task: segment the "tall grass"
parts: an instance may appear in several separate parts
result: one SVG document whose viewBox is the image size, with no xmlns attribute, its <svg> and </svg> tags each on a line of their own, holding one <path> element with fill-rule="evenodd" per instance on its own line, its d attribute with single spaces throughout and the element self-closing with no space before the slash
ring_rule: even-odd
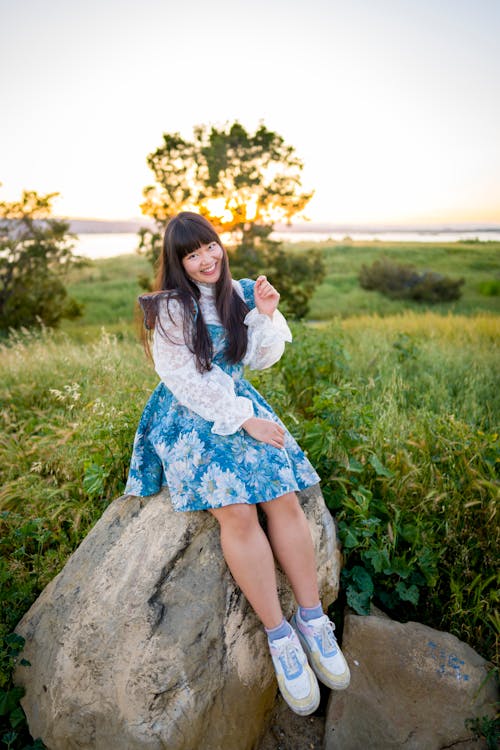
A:
<svg viewBox="0 0 500 750">
<path fill-rule="evenodd" d="M 249 375 L 296 435 L 320 473 L 325 501 L 337 518 L 344 549 L 343 591 L 356 611 L 365 611 L 372 599 L 398 617 L 415 619 L 452 631 L 498 665 L 499 599 L 497 552 L 499 546 L 498 497 L 500 386 L 498 374 L 499 318 L 492 314 L 456 316 L 406 310 L 396 315 L 361 315 L 337 319 L 332 324 L 294 327 L 295 341 L 278 365 L 270 371 Z M 2 428 L 0 442 L 0 640 L 0 705 L 7 738 L 17 735 L 8 747 L 28 747 L 29 738 L 9 675 L 20 644 L 9 633 L 45 585 L 56 574 L 114 497 L 123 491 L 135 429 L 143 406 L 158 380 L 133 334 L 131 300 L 127 318 L 114 315 L 109 307 L 107 331 L 99 329 L 102 312 L 88 311 L 88 323 L 57 332 L 21 332 L 0 347 L 0 392 Z M 99 279 L 94 294 L 106 295 Z M 133 283 L 123 295 L 136 296 Z M 119 273 L 128 273 L 128 260 Z"/>
<path fill-rule="evenodd" d="M 498 516 L 500 450 L 498 419 L 500 412 L 500 386 L 497 368 L 499 340 L 497 320 L 494 316 L 444 318 L 438 315 L 408 313 L 390 318 L 354 318 L 322 328 L 297 328 L 295 344 L 279 364 L 279 378 L 271 373 L 254 374 L 253 381 L 278 408 L 308 452 L 322 477 L 325 500 L 338 519 L 345 552 L 344 584 L 349 603 L 359 612 L 366 611 L 372 599 L 399 617 L 416 619 L 453 632 L 498 664 L 499 607 L 500 603 L 497 552 L 500 539 Z"/>
</svg>

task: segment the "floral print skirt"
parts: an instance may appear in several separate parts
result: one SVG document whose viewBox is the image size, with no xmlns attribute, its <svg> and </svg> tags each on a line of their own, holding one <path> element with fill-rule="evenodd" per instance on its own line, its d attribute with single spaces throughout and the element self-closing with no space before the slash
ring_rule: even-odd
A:
<svg viewBox="0 0 500 750">
<path fill-rule="evenodd" d="M 167 484 L 174 509 L 180 511 L 192 511 L 217 508 L 236 503 L 253 504 L 269 501 L 289 492 L 304 489 L 319 482 L 319 477 L 296 441 L 285 428 L 285 448 L 279 449 L 254 439 L 242 428 L 232 435 L 222 436 L 211 432 L 212 424 L 178 402 L 169 389 L 161 382 L 151 396 L 143 412 L 135 438 L 128 480 L 124 493 L 139 496 L 154 495 Z M 235 381 L 236 395 L 251 398 L 255 416 L 272 420 L 285 427 L 268 404 L 249 382 L 242 378 Z"/>
</svg>

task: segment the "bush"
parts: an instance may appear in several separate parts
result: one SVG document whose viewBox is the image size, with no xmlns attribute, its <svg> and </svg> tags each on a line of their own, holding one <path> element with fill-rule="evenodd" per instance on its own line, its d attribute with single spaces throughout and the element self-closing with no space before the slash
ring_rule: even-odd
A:
<svg viewBox="0 0 500 750">
<path fill-rule="evenodd" d="M 488 280 L 481 282 L 478 286 L 478 290 L 481 295 L 489 297 L 500 296 L 500 280 Z"/>
<path fill-rule="evenodd" d="M 414 266 L 395 263 L 387 258 L 374 261 L 370 267 L 363 265 L 358 276 L 361 287 L 368 290 L 376 290 L 394 299 L 412 299 L 416 301 L 433 303 L 453 301 L 459 299 L 461 295 L 461 286 L 465 283 L 463 278 L 454 280 L 444 275 L 431 271 L 417 271 Z"/>
<path fill-rule="evenodd" d="M 271 283 L 275 285 L 281 296 L 280 303 L 280 309 L 288 316 L 295 319 L 300 319 L 305 317 L 309 311 L 309 305 L 311 298 L 317 287 L 325 277 L 326 269 L 321 251 L 317 250 L 285 250 L 280 243 L 268 240 L 256 246 L 242 244 L 231 253 L 230 260 L 233 278 L 241 278 L 246 277 L 255 278 L 261 274 L 265 274 Z"/>
<path fill-rule="evenodd" d="M 62 280 L 63 273 L 77 260 L 72 253 L 72 239 L 67 222 L 50 218 L 52 194 L 41 196 L 34 192 L 23 191 L 20 202 L 0 202 L 0 330 L 6 331 L 10 328 L 28 327 L 41 324 L 52 327 L 57 325 L 61 318 L 75 318 L 82 314 L 83 307 L 68 295 Z"/>
<path fill-rule="evenodd" d="M 358 614 L 367 614 L 372 601 L 398 619 L 419 621 L 439 629 L 449 630 L 498 665 L 498 580 L 496 559 L 499 539 L 496 478 L 500 459 L 500 441 L 494 426 L 498 400 L 490 374 L 493 358 L 486 329 L 482 335 L 478 326 L 448 327 L 434 315 L 435 337 L 409 335 L 400 330 L 392 342 L 379 332 L 356 327 L 355 350 L 349 354 L 342 329 L 295 329 L 295 343 L 270 373 L 252 373 L 251 379 L 288 425 L 321 476 L 324 501 L 337 519 L 344 555 L 341 594 Z M 474 364 L 463 370 L 469 356 Z"/>
</svg>

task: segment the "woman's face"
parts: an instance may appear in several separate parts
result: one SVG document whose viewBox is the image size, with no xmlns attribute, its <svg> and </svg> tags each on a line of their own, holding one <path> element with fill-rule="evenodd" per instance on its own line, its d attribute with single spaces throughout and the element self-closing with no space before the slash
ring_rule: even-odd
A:
<svg viewBox="0 0 500 750">
<path fill-rule="evenodd" d="M 194 250 L 182 259 L 182 264 L 186 273 L 193 281 L 204 283 L 215 284 L 221 276 L 224 250 L 217 242 L 212 242 Z"/>
</svg>

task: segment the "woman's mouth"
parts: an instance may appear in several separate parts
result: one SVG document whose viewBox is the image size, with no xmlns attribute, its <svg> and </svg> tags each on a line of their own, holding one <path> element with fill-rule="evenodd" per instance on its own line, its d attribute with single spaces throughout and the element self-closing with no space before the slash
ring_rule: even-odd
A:
<svg viewBox="0 0 500 750">
<path fill-rule="evenodd" d="M 213 273 L 216 267 L 216 263 L 214 262 L 212 265 L 204 269 L 201 269 L 201 273 L 205 274 L 209 274 Z"/>
</svg>

